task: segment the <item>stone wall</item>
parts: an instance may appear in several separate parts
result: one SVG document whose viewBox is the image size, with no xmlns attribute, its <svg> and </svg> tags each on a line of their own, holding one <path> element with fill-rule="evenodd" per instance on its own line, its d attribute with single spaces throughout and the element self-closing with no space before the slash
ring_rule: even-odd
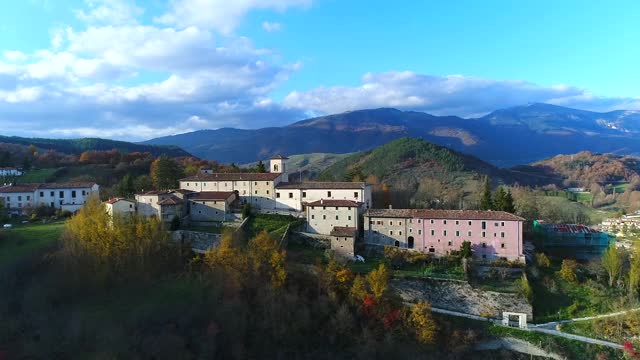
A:
<svg viewBox="0 0 640 360">
<path fill-rule="evenodd" d="M 181 230 L 171 232 L 171 239 L 178 243 L 185 244 L 189 244 L 192 248 L 194 252 L 199 253 L 203 253 L 212 248 L 218 246 L 221 240 L 221 236 L 222 235 L 218 234 Z"/>
<path fill-rule="evenodd" d="M 301 232 L 291 231 L 288 241 L 291 243 L 301 244 L 312 247 L 322 249 L 330 249 L 330 241 L 328 237 L 324 235 L 313 234 Z"/>
<path fill-rule="evenodd" d="M 402 279 L 396 278 L 391 280 L 391 285 L 406 302 L 416 302 L 420 300 L 426 300 L 434 307 L 481 316 L 489 316 L 495 318 L 501 318 L 504 311 L 522 313 L 526 313 L 528 321 L 532 321 L 532 306 L 519 294 L 485 291 L 471 287 L 466 281 L 427 279 Z"/>
</svg>

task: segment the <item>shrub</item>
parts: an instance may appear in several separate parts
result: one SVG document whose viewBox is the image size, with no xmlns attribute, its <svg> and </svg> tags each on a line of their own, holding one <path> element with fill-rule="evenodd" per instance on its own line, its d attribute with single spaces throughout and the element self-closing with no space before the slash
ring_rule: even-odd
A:
<svg viewBox="0 0 640 360">
<path fill-rule="evenodd" d="M 537 253 L 535 256 L 536 264 L 541 268 L 549 268 L 551 265 L 550 259 L 543 253 L 541 252 L 542 253 Z"/>
</svg>

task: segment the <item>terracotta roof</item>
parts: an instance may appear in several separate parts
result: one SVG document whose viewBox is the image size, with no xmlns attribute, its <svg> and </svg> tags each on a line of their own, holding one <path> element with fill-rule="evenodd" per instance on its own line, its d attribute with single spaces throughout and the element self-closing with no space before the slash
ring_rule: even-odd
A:
<svg viewBox="0 0 640 360">
<path fill-rule="evenodd" d="M 157 204 L 160 205 L 173 205 L 182 204 L 184 201 L 181 199 L 175 196 L 172 196 L 158 202 Z"/>
<path fill-rule="evenodd" d="M 22 184 L 18 185 L 9 185 L 1 187 L 0 188 L 0 193 L 26 193 L 31 192 L 31 193 L 37 190 L 39 184 Z"/>
<path fill-rule="evenodd" d="M 282 189 L 360 189 L 364 188 L 366 184 L 363 182 L 318 182 L 320 181 L 313 182 L 283 182 L 278 184 L 275 188 Z"/>
<path fill-rule="evenodd" d="M 210 174 L 200 173 L 195 175 L 181 179 L 179 181 L 273 181 L 282 174 L 280 173 L 216 173 Z"/>
<path fill-rule="evenodd" d="M 189 197 L 190 200 L 226 200 L 236 194 L 233 192 L 220 192 L 210 191 L 206 191 L 204 192 L 200 192 L 192 194 Z"/>
<path fill-rule="evenodd" d="M 64 183 L 44 183 L 39 186 L 40 189 L 56 189 L 77 188 L 90 188 L 97 184 L 93 182 L 66 182 Z"/>
<path fill-rule="evenodd" d="M 362 203 L 350 200 L 340 200 L 326 199 L 323 199 L 312 202 L 305 204 L 308 206 L 320 206 L 341 207 L 359 207 Z"/>
<path fill-rule="evenodd" d="M 330 233 L 330 236 L 345 237 L 356 237 L 357 235 L 357 229 L 354 227 L 334 227 Z"/>
<path fill-rule="evenodd" d="M 125 201 L 134 203 L 136 201 L 124 198 L 112 198 L 106 201 L 105 202 L 105 203 L 110 204 L 114 204 L 119 201 Z"/>
<path fill-rule="evenodd" d="M 470 220 L 493 220 L 516 221 L 524 221 L 525 219 L 503 211 L 490 211 L 468 210 L 445 210 L 423 209 L 369 209 L 364 216 L 376 217 L 399 218 L 412 218 L 435 219 L 447 219 Z"/>
</svg>

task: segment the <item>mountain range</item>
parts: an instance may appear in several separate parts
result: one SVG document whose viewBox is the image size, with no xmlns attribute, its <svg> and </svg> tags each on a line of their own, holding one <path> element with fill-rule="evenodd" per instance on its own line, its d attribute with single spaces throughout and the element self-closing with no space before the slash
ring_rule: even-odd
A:
<svg viewBox="0 0 640 360">
<path fill-rule="evenodd" d="M 539 103 L 527 105 L 498 110 L 479 118 L 463 118 L 455 116 L 436 116 L 421 112 L 405 111 L 389 108 L 360 110 L 312 118 L 281 127 L 250 129 L 223 128 L 215 130 L 204 130 L 147 140 L 143 144 L 178 146 L 199 157 L 223 162 L 247 163 L 268 158 L 276 154 L 347 153 L 367 150 L 402 137 L 418 137 L 466 153 L 476 156 L 497 166 L 504 167 L 530 163 L 559 154 L 586 151 L 605 153 L 640 154 L 640 111 L 616 111 L 601 113 Z"/>
</svg>

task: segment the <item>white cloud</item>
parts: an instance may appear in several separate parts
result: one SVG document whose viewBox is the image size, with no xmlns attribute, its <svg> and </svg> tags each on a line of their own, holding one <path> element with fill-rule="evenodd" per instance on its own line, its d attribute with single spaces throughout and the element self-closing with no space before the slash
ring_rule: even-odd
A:
<svg viewBox="0 0 640 360">
<path fill-rule="evenodd" d="M 312 0 L 199 0 L 172 0 L 169 11 L 156 19 L 161 23 L 181 27 L 196 26 L 202 28 L 211 28 L 223 33 L 227 34 L 233 31 L 248 12 L 253 9 L 272 9 L 281 12 L 291 7 L 305 7 L 311 5 Z"/>
<path fill-rule="evenodd" d="M 20 62 L 26 60 L 27 58 L 26 54 L 20 51 L 5 50 L 3 53 L 4 58 L 11 62 Z"/>
<path fill-rule="evenodd" d="M 105 24 L 112 24 L 116 25 L 123 24 L 128 24 L 137 23 L 136 19 L 144 13 L 143 9 L 135 5 L 132 1 L 122 0 L 85 0 L 85 3 L 88 8 L 87 10 L 80 9 L 75 11 L 76 17 L 88 23 L 94 24 L 98 23 Z"/>
<path fill-rule="evenodd" d="M 268 32 L 274 32 L 279 31 L 283 28 L 282 27 L 281 23 L 276 22 L 272 22 L 264 21 L 262 25 L 263 29 L 267 31 Z"/>
<path fill-rule="evenodd" d="M 364 74 L 361 86 L 355 87 L 338 86 L 332 87 L 320 87 L 302 92 L 294 91 L 287 95 L 283 101 L 285 107 L 321 113 L 335 113 L 366 108 L 391 107 L 410 110 L 423 111 L 438 115 L 479 116 L 500 108 L 520 105 L 532 102 L 543 102 L 567 106 L 576 106 L 597 111 L 606 111 L 618 108 L 640 109 L 640 100 L 631 98 L 619 99 L 596 97 L 584 89 L 565 85 L 558 85 L 546 87 L 523 81 L 502 81 L 458 75 L 440 76 L 425 75 L 408 71 L 371 74 Z"/>
</svg>

